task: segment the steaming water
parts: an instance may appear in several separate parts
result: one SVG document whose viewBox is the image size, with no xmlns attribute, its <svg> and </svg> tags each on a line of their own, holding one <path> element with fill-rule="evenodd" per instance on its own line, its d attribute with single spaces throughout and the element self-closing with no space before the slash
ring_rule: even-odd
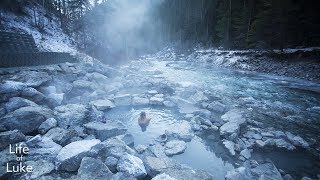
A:
<svg viewBox="0 0 320 180">
<path fill-rule="evenodd" d="M 316 142 L 315 146 L 319 146 L 320 134 L 320 84 L 289 78 L 268 75 L 259 73 L 228 70 L 220 68 L 211 67 L 207 64 L 187 61 L 159 60 L 154 58 L 136 61 L 132 61 L 129 65 L 122 66 L 123 78 L 127 85 L 123 87 L 120 91 L 129 93 L 138 94 L 157 87 L 160 82 L 173 86 L 187 90 L 193 89 L 210 92 L 211 96 L 210 99 L 217 99 L 230 107 L 241 108 L 245 113 L 246 118 L 263 123 L 263 127 L 276 130 L 289 131 L 302 137 L 310 142 Z M 135 144 L 147 144 L 163 132 L 166 127 L 174 126 L 181 119 L 181 114 L 165 109 L 155 109 L 151 107 L 138 108 L 133 109 L 115 109 L 106 114 L 111 117 L 120 119 L 128 125 L 129 131 L 135 137 Z M 233 168 L 232 163 L 232 158 L 226 154 L 227 150 L 223 148 L 218 139 L 214 142 L 208 143 L 206 137 L 202 138 L 197 137 L 187 144 L 186 152 L 173 158 L 192 167 L 205 170 L 213 174 L 219 179 L 223 179 L 226 171 Z M 301 154 L 296 154 L 297 158 L 293 158 L 295 154 L 294 151 L 291 157 L 279 153 L 271 157 L 281 157 L 274 164 L 279 168 L 285 169 L 289 172 L 296 172 L 296 174 L 310 174 L 310 164 L 318 161 L 308 157 L 304 165 L 300 163 Z M 138 114 L 143 110 L 152 116 L 152 120 L 146 132 L 142 132 L 137 123 Z M 293 161 L 300 166 L 286 165 L 287 160 Z M 263 156 L 267 157 L 268 153 L 257 153 L 256 157 Z M 145 84 L 154 85 L 151 89 Z"/>
<path fill-rule="evenodd" d="M 137 107 L 133 108 L 127 107 L 122 108 L 116 108 L 111 110 L 107 112 L 106 116 L 110 119 L 123 121 L 127 126 L 129 131 L 134 137 L 134 141 L 135 145 L 142 144 L 147 145 L 153 141 L 158 137 L 164 133 L 165 129 L 174 128 L 175 124 L 179 123 L 179 119 L 181 119 L 180 114 L 174 111 L 166 109 L 143 107 Z M 225 150 L 218 142 L 214 143 L 215 146 L 206 146 L 204 140 L 196 136 L 192 141 L 187 143 L 187 147 L 186 151 L 182 154 L 171 157 L 182 163 L 188 165 L 194 168 L 204 170 L 213 175 L 219 179 L 223 179 L 227 171 L 233 169 L 233 165 L 225 160 L 228 159 L 232 163 L 232 159 L 230 158 Z M 151 118 L 151 121 L 145 132 L 143 132 L 137 122 L 137 120 L 141 111 L 145 111 L 149 118 Z"/>
</svg>

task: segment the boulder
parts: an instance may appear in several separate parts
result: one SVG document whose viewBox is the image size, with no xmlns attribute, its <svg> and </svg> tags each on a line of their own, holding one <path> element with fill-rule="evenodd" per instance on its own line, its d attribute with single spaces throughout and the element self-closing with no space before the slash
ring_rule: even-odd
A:
<svg viewBox="0 0 320 180">
<path fill-rule="evenodd" d="M 73 142 L 67 145 L 61 149 L 56 158 L 56 162 L 57 170 L 72 171 L 77 171 L 80 165 L 81 161 L 83 157 L 90 156 L 90 149 L 94 146 L 100 143 L 101 141 L 97 139 L 93 139 L 91 140 L 82 140 Z"/>
<path fill-rule="evenodd" d="M 171 168 L 175 168 L 175 167 L 179 166 L 175 161 L 168 158 L 161 158 L 149 156 L 147 156 L 144 158 L 144 162 L 148 175 L 151 175 L 149 176 L 154 177 L 159 174 L 163 172 L 167 169 Z"/>
<path fill-rule="evenodd" d="M 164 99 L 161 97 L 156 97 L 154 96 L 150 98 L 150 104 L 153 105 L 163 105 L 163 103 Z"/>
<path fill-rule="evenodd" d="M 164 173 L 165 173 L 171 177 L 176 179 L 187 180 L 214 180 L 214 177 L 207 173 L 207 172 L 200 170 L 196 170 L 186 167 L 182 168 L 170 168 L 164 171 Z"/>
<path fill-rule="evenodd" d="M 191 95 L 188 99 L 190 102 L 195 103 L 193 104 L 199 103 L 203 101 L 207 101 L 208 99 L 204 94 L 203 92 L 199 91 L 198 90 L 195 94 Z"/>
<path fill-rule="evenodd" d="M 57 118 L 58 122 L 58 126 L 62 128 L 67 129 L 68 127 L 72 127 L 85 124 L 86 123 L 90 121 L 89 114 L 90 114 L 88 109 L 84 105 L 80 104 L 66 104 L 68 105 L 59 106 L 54 109 L 54 113 Z"/>
<path fill-rule="evenodd" d="M 160 174 L 156 176 L 153 178 L 151 179 L 154 180 L 178 180 L 170 176 L 165 173 L 161 173 L 163 174 Z"/>
<path fill-rule="evenodd" d="M 234 169 L 230 171 L 228 171 L 225 177 L 226 180 L 245 180 L 249 178 L 247 178 L 245 173 L 246 169 L 245 167 L 240 167 L 235 169 Z"/>
<path fill-rule="evenodd" d="M 172 156 L 174 155 L 183 153 L 187 147 L 186 143 L 183 141 L 177 140 L 174 140 L 167 142 L 165 146 L 165 154 L 168 156 Z"/>
<path fill-rule="evenodd" d="M 139 179 L 140 178 L 144 178 L 147 174 L 145 167 L 142 160 L 139 158 L 135 156 L 129 154 L 125 154 L 120 158 L 117 166 L 117 170 L 121 172 L 125 172 Z"/>
<path fill-rule="evenodd" d="M 266 164 L 261 164 L 256 167 L 251 169 L 251 172 L 252 176 L 256 179 L 267 179 L 278 180 L 282 180 L 281 174 L 280 173 L 275 166 L 271 163 L 264 163 Z"/>
<path fill-rule="evenodd" d="M 167 129 L 167 131 L 166 133 L 168 137 L 168 139 L 178 139 L 186 141 L 191 141 L 192 137 L 193 137 L 193 133 L 190 125 L 189 122 L 185 121 L 179 121 L 174 127 Z"/>
<path fill-rule="evenodd" d="M 118 159 L 114 157 L 110 156 L 108 158 L 107 156 L 105 163 L 111 172 L 116 172 L 117 165 L 118 163 Z"/>
<path fill-rule="evenodd" d="M 93 134 L 94 136 L 102 141 L 103 141 L 111 137 L 112 137 L 124 134 L 128 131 L 127 130 L 124 125 L 120 122 L 109 121 L 106 123 L 99 122 L 95 121 L 94 121 L 86 124 L 84 124 L 85 129 L 88 134 Z"/>
<path fill-rule="evenodd" d="M 0 150 L 3 150 L 4 149 L 11 144 L 23 141 L 25 140 L 25 135 L 23 134 L 18 130 L 11 130 L 13 131 L 9 131 L 1 132 L 0 135 Z"/>
<path fill-rule="evenodd" d="M 114 102 L 116 106 L 130 106 L 132 103 L 132 98 L 130 94 L 125 94 L 121 95 L 117 95 L 115 98 L 114 96 Z"/>
<path fill-rule="evenodd" d="M 62 148 L 59 144 L 55 143 L 52 139 L 46 137 L 42 137 L 39 135 L 36 136 L 28 140 L 26 143 L 29 149 L 29 153 L 27 157 L 27 159 L 35 160 L 36 159 L 43 159 L 43 157 L 46 157 L 47 160 L 51 159 L 53 160 L 57 155 L 61 149 Z"/>
<path fill-rule="evenodd" d="M 220 129 L 220 134 L 224 136 L 229 138 L 230 139 L 236 139 L 240 131 L 240 127 L 243 123 L 247 122 L 246 121 L 243 117 L 241 112 L 239 110 L 235 109 L 229 111 L 220 117 L 226 123 L 221 126 Z M 236 137 L 233 137 L 234 136 Z"/>
<path fill-rule="evenodd" d="M 17 80 L 24 83 L 28 86 L 34 87 L 38 87 L 52 80 L 52 79 L 47 72 L 35 71 L 20 71 L 22 72 L 16 75 L 18 76 Z"/>
<path fill-rule="evenodd" d="M 111 179 L 111 178 L 113 175 L 111 171 L 108 168 L 101 160 L 89 157 L 84 157 L 81 162 L 80 166 L 78 170 L 77 179 L 82 180 L 90 180 L 88 179 L 100 180 Z"/>
<path fill-rule="evenodd" d="M 132 148 L 134 147 L 134 138 L 132 134 L 126 133 L 127 134 L 117 136 L 119 139 L 126 143 L 126 145 L 127 145 Z"/>
<path fill-rule="evenodd" d="M 234 156 L 235 154 L 235 143 L 231 141 L 225 140 L 223 140 L 223 143 L 225 147 L 229 150 L 230 154 Z"/>
<path fill-rule="evenodd" d="M 91 103 L 96 109 L 100 111 L 104 111 L 115 107 L 114 103 L 109 100 L 105 99 L 106 100 L 100 100 L 92 101 Z"/>
<path fill-rule="evenodd" d="M 39 126 L 47 119 L 53 116 L 53 114 L 51 110 L 43 107 L 37 106 L 28 106 L 26 107 L 22 107 L 12 112 L 7 114 L 7 115 L 0 119 L 0 121 L 8 130 L 12 130 L 16 129 L 20 130 L 24 134 L 32 132 L 38 129 Z"/>
<path fill-rule="evenodd" d="M 0 94 L 17 94 L 24 90 L 24 89 L 28 87 L 25 83 L 14 81 L 5 81 L 5 82 L 0 84 Z"/>
<path fill-rule="evenodd" d="M 8 102 L 4 105 L 4 107 L 7 112 L 11 112 L 16 110 L 22 107 L 31 106 L 37 106 L 37 104 L 29 100 L 19 97 L 14 97 L 10 98 Z"/>
<path fill-rule="evenodd" d="M 38 131 L 41 133 L 39 134 L 44 134 L 50 130 L 51 129 L 57 126 L 57 120 L 53 118 L 50 118 L 45 121 L 39 126 Z"/>
<path fill-rule="evenodd" d="M 46 96 L 37 90 L 31 87 L 30 87 L 23 89 L 23 91 L 21 93 L 21 97 L 24 97 L 35 102 L 39 104 L 44 104 L 46 102 L 47 98 Z"/>
<path fill-rule="evenodd" d="M 251 158 L 251 151 L 247 149 L 245 149 L 241 151 L 240 154 L 242 156 L 247 159 Z"/>
<path fill-rule="evenodd" d="M 294 146 L 290 143 L 286 141 L 283 139 L 266 139 L 268 140 L 264 141 L 265 145 L 270 146 L 275 146 L 279 148 L 284 148 L 288 150 L 294 150 L 296 149 L 295 146 Z"/>
<path fill-rule="evenodd" d="M 219 113 L 224 113 L 226 110 L 226 105 L 223 104 L 217 101 L 216 101 L 214 102 L 213 102 L 207 105 L 207 108 L 212 111 Z"/>
<path fill-rule="evenodd" d="M 308 148 L 309 146 L 308 142 L 307 142 L 302 138 L 300 136 L 296 136 L 289 132 L 286 132 L 287 139 L 293 144 L 293 145 L 298 146 L 305 148 Z"/>
<path fill-rule="evenodd" d="M 40 160 L 32 161 L 27 161 L 23 164 L 31 166 L 33 170 L 29 173 L 25 173 L 22 177 L 22 179 L 41 179 L 42 176 L 49 174 L 54 170 L 54 165 L 52 161 L 47 160 L 43 159 L 38 159 Z"/>
<path fill-rule="evenodd" d="M 91 149 L 91 153 L 93 153 L 93 154 L 101 159 L 105 159 L 110 156 L 114 157 L 118 159 L 122 156 L 127 153 L 130 154 L 135 154 L 135 151 L 125 144 L 125 142 L 124 142 L 118 138 L 114 137 L 112 137 L 98 144 Z"/>
<path fill-rule="evenodd" d="M 148 105 L 149 103 L 149 99 L 140 97 L 135 97 L 137 96 L 133 97 L 132 102 L 133 105 Z"/>
<path fill-rule="evenodd" d="M 58 127 L 56 127 L 54 128 L 49 130 L 44 136 L 45 137 L 47 137 L 51 139 L 55 142 L 63 146 L 67 145 L 66 144 L 70 143 L 70 139 L 76 136 L 76 132 L 71 130 L 66 130 L 62 128 Z"/>
<path fill-rule="evenodd" d="M 110 81 L 108 77 L 102 74 L 97 72 L 92 72 L 94 73 L 88 73 L 87 72 L 86 77 L 88 77 L 89 80 L 94 81 L 99 84 L 104 83 L 108 83 Z"/>
<path fill-rule="evenodd" d="M 133 176 L 127 173 L 123 172 L 118 172 L 112 176 L 111 180 L 135 180 L 137 179 Z"/>
<path fill-rule="evenodd" d="M 140 144 L 136 146 L 135 149 L 137 152 L 137 153 L 141 154 L 146 151 L 148 147 L 145 145 Z"/>
</svg>

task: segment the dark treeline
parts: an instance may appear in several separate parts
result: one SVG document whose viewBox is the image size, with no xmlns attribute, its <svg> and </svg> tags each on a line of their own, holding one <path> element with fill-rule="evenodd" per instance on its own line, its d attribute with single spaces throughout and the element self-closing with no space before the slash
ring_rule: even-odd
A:
<svg viewBox="0 0 320 180">
<path fill-rule="evenodd" d="M 163 27 L 165 33 L 169 32 L 167 37 L 169 41 L 192 42 L 200 42 L 204 44 L 240 49 L 245 48 L 279 48 L 303 46 L 319 46 L 320 42 L 320 11 L 319 1 L 287 0 L 165 0 L 159 8 L 158 16 L 163 22 Z"/>
<path fill-rule="evenodd" d="M 47 17 L 54 13 L 60 20 L 62 29 L 75 40 L 80 50 L 99 58 L 107 58 L 111 57 L 123 59 L 160 48 L 168 44 L 173 44 L 186 47 L 192 47 L 199 44 L 210 47 L 222 47 L 230 49 L 267 49 L 276 48 L 281 49 L 289 47 L 308 47 L 320 45 L 320 1 L 314 0 L 305 1 L 301 0 L 161 0 L 157 1 L 147 0 L 35 0 L 28 1 L 14 0 L 1 0 L 0 6 L 13 11 L 23 13 L 23 6 L 27 3 L 33 3 L 44 7 L 48 12 Z M 34 17 L 36 26 L 41 27 L 41 19 Z"/>
</svg>

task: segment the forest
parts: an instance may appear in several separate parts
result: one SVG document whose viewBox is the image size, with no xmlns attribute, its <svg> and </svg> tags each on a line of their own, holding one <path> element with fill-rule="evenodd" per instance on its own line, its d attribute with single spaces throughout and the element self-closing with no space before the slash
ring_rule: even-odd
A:
<svg viewBox="0 0 320 180">
<path fill-rule="evenodd" d="M 61 26 L 65 32 L 74 38 L 80 49 L 96 57 L 111 56 L 115 57 L 125 53 L 134 56 L 143 52 L 153 51 L 170 44 L 189 48 L 198 45 L 209 47 L 221 47 L 227 49 L 278 49 L 298 47 L 308 47 L 319 46 L 320 34 L 319 1 L 285 0 L 202 0 L 198 1 L 192 0 L 163 0 L 159 1 L 137 0 L 97 0 L 93 1 L 87 0 L 35 0 L 31 2 L 40 4 L 50 12 L 58 16 L 61 22 Z M 4 0 L 1 5 L 7 9 L 21 13 L 24 1 L 14 0 Z M 34 17 L 39 27 L 44 26 L 44 22 Z M 105 49 L 109 49 L 107 55 Z"/>
</svg>

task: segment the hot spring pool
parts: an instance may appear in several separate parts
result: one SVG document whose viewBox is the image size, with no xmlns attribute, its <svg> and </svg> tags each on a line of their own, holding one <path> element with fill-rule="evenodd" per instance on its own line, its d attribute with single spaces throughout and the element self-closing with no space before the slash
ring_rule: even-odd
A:
<svg viewBox="0 0 320 180">
<path fill-rule="evenodd" d="M 132 134 L 134 138 L 135 145 L 143 144 L 146 145 L 150 144 L 154 139 L 163 134 L 166 129 L 174 127 L 182 118 L 180 114 L 169 109 L 154 108 L 146 107 L 123 107 L 121 108 L 116 108 L 111 110 L 106 113 L 106 118 L 112 120 L 118 120 L 125 124 L 128 128 L 128 132 Z M 176 160 L 182 164 L 185 164 L 195 169 L 203 170 L 213 175 L 218 179 L 224 179 L 226 172 L 233 169 L 232 158 L 228 156 L 228 151 L 224 148 L 219 140 L 209 139 L 205 140 L 200 137 L 196 136 L 189 142 L 187 142 L 187 148 L 183 154 L 173 156 L 172 158 Z M 152 118 L 151 119 L 150 123 L 145 132 L 143 132 L 137 122 L 139 116 L 142 111 L 146 112 L 148 118 Z"/>
</svg>

